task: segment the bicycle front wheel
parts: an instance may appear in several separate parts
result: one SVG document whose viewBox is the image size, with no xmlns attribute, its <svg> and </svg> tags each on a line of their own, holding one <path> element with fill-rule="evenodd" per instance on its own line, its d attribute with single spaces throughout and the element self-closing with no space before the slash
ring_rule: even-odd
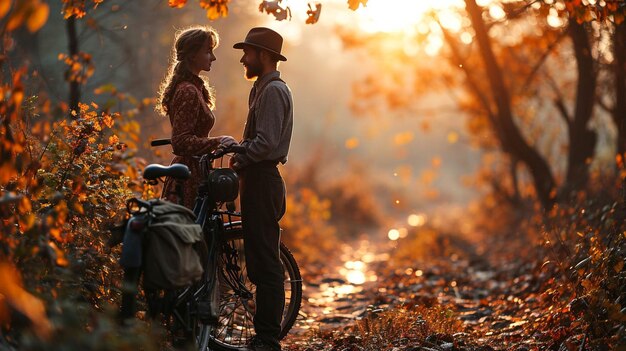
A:
<svg viewBox="0 0 626 351">
<path fill-rule="evenodd" d="M 224 245 L 220 259 L 219 277 L 220 281 L 220 309 L 219 324 L 210 335 L 209 345 L 212 349 L 225 350 L 236 350 L 246 346 L 254 335 L 253 317 L 255 312 L 254 285 L 248 280 L 244 254 L 243 240 L 240 235 L 231 235 Z M 285 274 L 285 304 L 281 326 L 280 338 L 286 336 L 297 318 L 301 303 L 302 295 L 302 281 L 299 269 L 293 256 L 286 246 L 281 242 L 280 249 L 280 258 Z"/>
</svg>

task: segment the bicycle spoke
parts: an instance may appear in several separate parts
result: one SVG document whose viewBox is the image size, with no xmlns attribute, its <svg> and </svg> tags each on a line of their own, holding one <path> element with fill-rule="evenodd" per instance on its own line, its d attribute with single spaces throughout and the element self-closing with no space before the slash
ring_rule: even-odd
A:
<svg viewBox="0 0 626 351">
<path fill-rule="evenodd" d="M 219 261 L 219 272 L 220 298 L 219 308 L 220 312 L 219 325 L 211 335 L 212 342 L 218 346 L 226 349 L 243 347 L 254 334 L 253 320 L 255 311 L 254 296 L 256 288 L 247 278 L 247 269 L 243 250 L 242 239 L 237 239 L 225 243 Z M 283 312 L 282 337 L 295 321 L 300 306 L 301 290 L 302 281 L 299 275 L 297 265 L 289 252 L 282 252 L 285 248 L 281 246 L 281 261 L 283 265 L 285 274 L 284 284 L 285 296 L 285 307 Z"/>
</svg>

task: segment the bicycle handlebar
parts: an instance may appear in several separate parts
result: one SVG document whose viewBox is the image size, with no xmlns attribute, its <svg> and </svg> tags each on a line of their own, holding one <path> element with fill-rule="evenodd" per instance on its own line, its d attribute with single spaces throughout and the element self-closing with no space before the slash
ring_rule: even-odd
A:
<svg viewBox="0 0 626 351">
<path fill-rule="evenodd" d="M 167 138 L 163 139 L 155 139 L 151 141 L 151 146 L 153 147 L 166 145 L 170 145 L 171 143 L 171 139 Z"/>
<path fill-rule="evenodd" d="M 246 154 L 246 148 L 240 145 L 233 145 L 235 146 L 227 147 L 221 147 L 221 146 L 212 153 L 210 153 L 212 159 L 216 159 L 221 157 L 228 153 Z"/>
<path fill-rule="evenodd" d="M 229 153 L 246 154 L 246 148 L 240 145 L 233 145 L 235 146 L 225 147 L 220 146 L 213 152 L 208 154 L 211 159 L 216 159 L 221 157 Z M 158 146 L 171 145 L 171 138 L 164 138 L 162 139 L 155 139 L 150 142 L 151 146 L 154 147 Z"/>
</svg>

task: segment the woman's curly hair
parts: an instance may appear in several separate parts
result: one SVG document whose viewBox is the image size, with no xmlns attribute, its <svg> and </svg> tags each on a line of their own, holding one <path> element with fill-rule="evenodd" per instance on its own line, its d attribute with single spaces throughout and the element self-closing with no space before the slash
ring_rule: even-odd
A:
<svg viewBox="0 0 626 351">
<path fill-rule="evenodd" d="M 171 63 L 166 76 L 160 85 L 158 102 L 156 106 L 157 112 L 164 116 L 168 116 L 169 106 L 176 90 L 177 85 L 184 81 L 195 82 L 202 80 L 202 93 L 205 101 L 212 110 L 215 104 L 214 93 L 213 89 L 209 84 L 208 78 L 197 76 L 190 71 L 188 65 L 188 59 L 195 55 L 207 39 L 210 40 L 211 47 L 214 48 L 219 44 L 219 36 L 215 29 L 209 26 L 195 26 L 177 32 L 174 47 L 173 45 Z"/>
</svg>

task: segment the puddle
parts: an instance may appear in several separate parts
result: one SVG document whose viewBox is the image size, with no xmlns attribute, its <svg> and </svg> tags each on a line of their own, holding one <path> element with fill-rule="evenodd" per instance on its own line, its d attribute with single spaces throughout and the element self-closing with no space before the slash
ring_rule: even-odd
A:
<svg viewBox="0 0 626 351">
<path fill-rule="evenodd" d="M 305 283 L 303 294 L 303 303 L 301 309 L 301 315 L 294 326 L 290 334 L 297 335 L 302 334 L 312 329 L 317 330 L 323 330 L 334 329 L 339 324 L 345 324 L 355 320 L 364 315 L 372 296 L 376 291 L 374 285 L 379 280 L 374 268 L 375 264 L 389 260 L 389 254 L 379 252 L 379 249 L 370 240 L 362 239 L 352 245 L 344 244 L 341 247 L 335 263 L 329 265 L 329 272 L 324 276 L 317 277 Z"/>
</svg>

